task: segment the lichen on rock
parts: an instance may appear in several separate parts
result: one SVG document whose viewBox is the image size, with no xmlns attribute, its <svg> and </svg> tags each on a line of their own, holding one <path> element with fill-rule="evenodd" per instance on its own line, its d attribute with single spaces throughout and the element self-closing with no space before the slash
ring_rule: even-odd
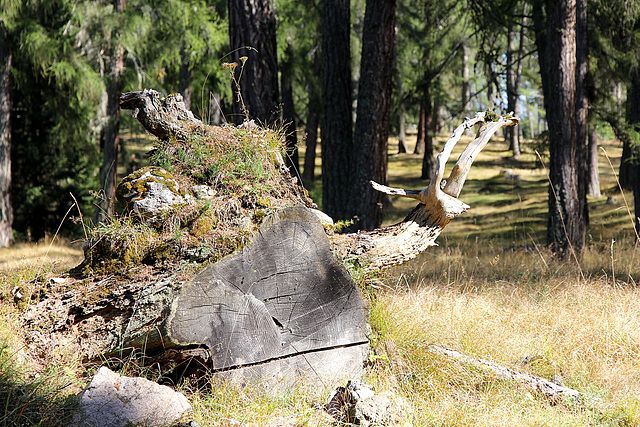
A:
<svg viewBox="0 0 640 427">
<path fill-rule="evenodd" d="M 116 189 L 116 196 L 118 201 L 123 204 L 125 211 L 152 222 L 157 220 L 171 209 L 185 203 L 185 199 L 181 193 L 179 185 L 171 173 L 163 168 L 156 166 L 148 166 L 140 169 L 124 178 Z"/>
</svg>

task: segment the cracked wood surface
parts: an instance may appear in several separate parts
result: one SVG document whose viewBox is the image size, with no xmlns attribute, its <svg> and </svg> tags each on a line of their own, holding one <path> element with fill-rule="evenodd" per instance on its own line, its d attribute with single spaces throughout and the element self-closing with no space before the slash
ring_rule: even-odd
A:
<svg viewBox="0 0 640 427">
<path fill-rule="evenodd" d="M 208 267 L 183 289 L 174 301 L 166 332 L 174 345 L 185 346 L 204 343 L 211 353 L 212 369 L 219 370 L 271 362 L 299 355 L 357 346 L 360 352 L 369 347 L 366 332 L 367 307 L 355 283 L 346 270 L 331 253 L 328 239 L 317 217 L 308 208 L 296 207 L 281 211 L 267 218 L 257 234 L 245 249 Z M 296 365 L 296 369 L 310 371 L 321 368 L 310 365 L 308 361 L 301 359 Z M 350 360 L 348 356 L 344 370 L 357 369 L 364 359 Z M 335 357 L 340 358 L 340 352 L 336 352 Z"/>
</svg>

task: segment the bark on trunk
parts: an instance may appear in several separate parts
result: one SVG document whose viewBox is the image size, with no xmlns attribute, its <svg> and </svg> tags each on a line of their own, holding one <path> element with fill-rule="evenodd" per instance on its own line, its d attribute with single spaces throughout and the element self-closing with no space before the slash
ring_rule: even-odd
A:
<svg viewBox="0 0 640 427">
<path fill-rule="evenodd" d="M 429 87 L 425 91 L 424 100 L 425 112 L 422 132 L 423 155 L 423 159 L 421 173 L 421 179 L 428 179 L 433 176 L 435 165 L 433 154 L 433 138 L 435 125 L 434 122 L 436 120 L 433 107 L 432 107 Z"/>
<path fill-rule="evenodd" d="M 636 70 L 633 74 L 631 84 L 631 89 L 628 98 L 629 106 L 628 110 L 629 118 L 629 123 L 633 125 L 637 132 L 640 128 L 640 72 Z M 640 235 L 640 147 L 636 146 L 633 154 L 634 160 L 631 162 L 632 168 L 633 185 L 635 220 L 634 220 L 636 235 L 637 240 Z"/>
<path fill-rule="evenodd" d="M 420 102 L 419 115 L 418 127 L 417 132 L 417 138 L 416 145 L 414 150 L 414 154 L 419 155 L 424 153 L 425 147 L 425 142 L 426 134 L 428 131 L 427 123 L 428 109 L 427 101 L 423 97 Z"/>
<path fill-rule="evenodd" d="M 579 182 L 578 172 L 579 162 L 576 135 L 576 6 L 575 0 L 562 0 L 553 2 L 547 2 L 544 10 L 542 5 L 536 3 L 534 10 L 534 19 L 544 96 L 544 102 L 549 129 L 550 157 L 550 168 L 549 208 L 547 232 L 547 243 L 554 252 L 560 255 L 572 253 L 578 257 L 584 245 L 586 232 L 586 219 L 583 214 L 585 203 L 578 190 Z"/>
<path fill-rule="evenodd" d="M 401 102 L 399 106 L 398 117 L 398 153 L 405 153 L 409 152 L 406 140 L 406 121 L 405 108 L 404 103 Z"/>
<path fill-rule="evenodd" d="M 239 125 L 246 119 L 255 119 L 263 124 L 271 123 L 276 120 L 279 100 L 276 37 L 276 20 L 272 0 L 228 0 L 231 60 L 239 65 L 235 69 L 235 79 L 241 88 L 239 94 L 235 83 L 231 83 L 234 95 L 232 105 L 234 122 Z M 244 62 L 243 57 L 248 58 Z"/>
<path fill-rule="evenodd" d="M 12 56 L 8 44 L 6 30 L 3 23 L 0 20 L 0 247 L 7 247 L 13 242 L 12 229 L 13 216 L 10 198 L 11 176 L 11 132 L 10 119 L 11 113 L 10 80 Z"/>
<path fill-rule="evenodd" d="M 370 180 L 386 183 L 387 178 L 389 121 L 391 98 L 391 91 L 396 4 L 396 0 L 367 0 L 364 21 L 360 84 L 358 93 L 357 120 L 355 125 L 352 164 L 353 175 L 350 194 L 351 212 L 360 218 L 354 225 L 357 229 L 371 230 L 381 225 L 384 196 L 375 190 L 368 184 Z"/>
<path fill-rule="evenodd" d="M 507 85 L 507 89 L 508 111 L 513 112 L 515 116 L 520 116 L 520 102 L 519 97 L 520 77 L 522 73 L 522 57 L 524 53 L 524 34 L 526 10 L 526 4 L 524 4 L 522 14 L 522 20 L 520 24 L 520 29 L 517 46 L 516 43 L 514 24 L 510 21 L 508 32 L 507 67 L 507 75 L 506 79 Z M 520 127 L 508 127 L 506 132 L 509 148 L 513 153 L 514 158 L 520 157 Z"/>
<path fill-rule="evenodd" d="M 576 0 L 576 118 L 576 152 L 577 174 L 577 194 L 579 206 L 576 214 L 583 223 L 584 230 L 580 232 L 586 237 L 586 229 L 589 223 L 589 219 L 587 199 L 587 189 L 589 177 L 588 148 L 588 128 L 587 117 L 589 108 L 586 87 L 586 82 L 588 71 L 588 46 L 587 23 L 587 7 L 586 0 Z M 582 244 L 578 246 L 578 250 L 582 249 L 585 237 L 582 237 Z"/>
<path fill-rule="evenodd" d="M 286 157 L 285 161 L 289 170 L 292 175 L 300 180 L 301 178 L 299 170 L 299 160 L 297 144 L 298 140 L 297 135 L 295 107 L 293 99 L 292 78 L 292 50 L 290 45 L 288 45 L 285 54 L 285 59 L 282 65 L 281 75 L 280 73 L 282 96 L 282 119 L 285 131 L 285 143 Z"/>
<path fill-rule="evenodd" d="M 322 160 L 323 210 L 335 220 L 351 220 L 351 215 L 348 209 L 349 195 L 345 189 L 350 188 L 351 155 L 353 139 L 351 69 L 350 40 L 350 2 L 346 0 L 324 0 L 323 5 L 322 46 L 322 80 L 323 120 L 321 128 Z"/>
<path fill-rule="evenodd" d="M 622 188 L 628 190 L 632 190 L 633 187 L 634 175 L 632 157 L 633 148 L 632 147 L 632 142 L 630 138 L 623 138 L 622 141 L 623 148 L 621 157 L 618 177 L 620 184 Z"/>
<path fill-rule="evenodd" d="M 460 111 L 464 112 L 466 113 L 468 104 L 470 100 L 471 96 L 469 80 L 470 80 L 469 59 L 469 48 L 466 42 L 462 44 L 462 49 L 463 55 L 462 62 L 463 66 L 462 73 L 463 78 L 461 92 L 461 106 Z"/>
<path fill-rule="evenodd" d="M 320 117 L 319 111 L 310 109 L 307 114 L 307 122 L 305 128 L 305 135 L 306 147 L 304 164 L 303 179 L 305 185 L 315 180 L 315 164 L 317 144 L 318 134 L 318 129 Z"/>
<path fill-rule="evenodd" d="M 115 195 L 117 171 L 117 160 L 120 141 L 119 136 L 120 114 L 120 98 L 122 86 L 121 78 L 124 68 L 124 48 L 120 43 L 120 36 L 117 32 L 111 43 L 113 44 L 111 52 L 111 68 L 106 79 L 107 101 L 107 109 L 106 122 L 102 130 L 101 143 L 103 154 L 103 159 L 101 171 L 101 199 L 95 217 L 95 223 L 99 223 L 113 215 L 115 206 Z M 125 0 L 113 0 L 114 7 L 118 14 L 124 14 Z"/>
<path fill-rule="evenodd" d="M 306 74 L 306 82 L 309 94 L 307 109 L 307 120 L 305 126 L 305 141 L 306 147 L 304 163 L 303 182 L 307 185 L 315 180 L 315 167 L 316 151 L 318 136 L 318 130 L 322 108 L 321 95 L 321 90 L 318 85 L 322 69 L 322 60 L 317 49 L 314 54 L 313 62 L 314 72 Z"/>
</svg>

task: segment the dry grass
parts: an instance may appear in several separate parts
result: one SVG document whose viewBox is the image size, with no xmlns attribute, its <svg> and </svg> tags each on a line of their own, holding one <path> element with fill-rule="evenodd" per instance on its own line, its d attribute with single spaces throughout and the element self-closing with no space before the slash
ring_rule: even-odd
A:
<svg viewBox="0 0 640 427">
<path fill-rule="evenodd" d="M 589 248 L 585 252 L 581 264 L 555 260 L 544 248 L 546 217 L 547 178 L 530 149 L 526 147 L 520 161 L 510 160 L 501 142 L 493 142 L 479 155 L 460 198 L 473 208 L 450 224 L 438 241 L 439 245 L 413 261 L 385 274 L 382 288 L 371 291 L 374 353 L 366 380 L 379 390 L 394 390 L 403 395 L 412 406 L 415 426 L 640 426 L 640 292 L 635 285 L 640 278 L 640 250 L 632 247 L 631 228 L 625 206 L 605 204 L 605 199 L 590 200 L 591 219 Z M 287 425 L 322 426 L 331 425 L 313 406 L 324 403 L 329 391 L 323 387 L 267 393 L 258 389 L 238 389 L 210 384 L 201 389 L 185 381 L 178 385 L 194 406 L 194 418 L 201 426 L 221 426 L 221 418 L 233 418 L 249 426 Z M 566 385 L 603 400 L 599 404 L 553 403 L 522 387 L 430 352 L 430 343 L 452 348 L 547 378 L 558 375 Z M 30 416 L 19 419 L 21 425 L 35 425 L 33 415 L 40 411 L 45 424 L 56 418 L 76 388 L 63 385 L 87 381 L 86 372 L 72 363 L 51 367 L 48 379 L 58 370 L 65 380 L 42 383 L 40 391 L 33 391 L 33 403 L 15 402 L 5 394 L 0 394 L 0 404 L 11 403 L 10 409 L 23 406 Z M 2 324 L 0 338 L 7 349 L 21 346 L 13 326 L 21 312 L 7 295 L 19 280 L 39 285 L 33 273 L 15 268 L 3 278 Z M 390 185 L 408 188 L 424 188 L 427 183 L 419 179 L 421 158 L 408 154 L 390 158 Z M 2 379 L 16 391 L 37 382 L 16 352 L 0 351 L 0 371 L 7 373 Z M 600 159 L 603 194 L 621 199 L 606 159 Z M 396 199 L 386 223 L 398 221 L 412 208 L 412 202 Z M 11 257 L 28 259 L 28 254 L 0 250 L 0 263 Z M 620 149 L 613 142 L 606 145 L 614 164 L 619 161 Z M 59 390 L 53 405 L 42 405 L 43 397 L 52 396 L 48 390 Z M 523 367 L 514 362 L 524 356 L 542 356 Z M 507 182 L 501 170 L 508 168 L 521 179 Z M 47 275 L 65 268 L 62 264 L 47 264 Z"/>
<path fill-rule="evenodd" d="M 545 253 L 508 252 L 498 256 L 467 257 L 455 251 L 443 249 L 415 272 L 409 264 L 390 288 L 376 295 L 372 321 L 382 340 L 376 348 L 390 361 L 382 368 L 408 396 L 421 396 L 413 402 L 422 418 L 418 425 L 636 425 L 640 422 L 640 291 L 634 286 L 617 282 L 615 286 L 607 276 L 582 280 L 576 268 L 543 260 Z M 550 379 L 558 374 L 567 386 L 603 399 L 601 407 L 589 409 L 555 406 L 526 390 L 434 355 L 428 351 L 429 344 L 436 344 L 493 360 L 498 363 Z M 514 364 L 523 356 L 542 356 L 525 368 Z"/>
</svg>

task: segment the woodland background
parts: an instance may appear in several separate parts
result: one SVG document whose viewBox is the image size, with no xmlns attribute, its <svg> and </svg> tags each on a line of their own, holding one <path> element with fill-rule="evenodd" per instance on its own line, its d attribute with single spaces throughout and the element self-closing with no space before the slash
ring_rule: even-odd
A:
<svg viewBox="0 0 640 427">
<path fill-rule="evenodd" d="M 415 153 L 424 156 L 422 178 L 429 179 L 433 168 L 433 137 L 473 112 L 485 110 L 512 111 L 523 119 L 519 129 L 504 134 L 515 159 L 519 157 L 521 137 L 535 139 L 539 153 L 548 159 L 550 176 L 547 242 L 557 254 L 583 250 L 588 222 L 587 194 L 599 195 L 596 163 L 598 135 L 616 136 L 624 148 L 619 177 L 622 187 L 632 189 L 637 168 L 640 77 L 638 69 L 640 46 L 640 4 L 636 1 L 565 0 L 421 1 L 386 0 L 346 1 L 231 0 L 227 2 L 192 0 L 73 1 L 69 0 L 2 0 L 0 27 L 0 244 L 5 246 L 14 241 L 39 239 L 55 232 L 75 199 L 85 218 L 98 222 L 114 213 L 113 191 L 118 179 L 116 161 L 133 166 L 145 160 L 133 157 L 119 137 L 125 132 L 141 133 L 139 126 L 119 111 L 119 93 L 150 87 L 169 93 L 182 92 L 187 106 L 209 123 L 236 122 L 249 118 L 269 126 L 279 126 L 287 136 L 291 166 L 309 189 L 314 187 L 315 144 L 322 144 L 322 192 L 315 195 L 322 209 L 337 220 L 357 219 L 352 227 L 368 229 L 381 225 L 385 200 L 368 186 L 369 179 L 387 183 L 388 134 L 398 135 L 400 152 L 406 150 L 405 135 L 408 129 L 419 133 Z M 82 227 L 79 221 L 62 221 L 61 234 L 77 235 Z M 305 159 L 297 159 L 297 143 L 307 144 Z"/>
</svg>

